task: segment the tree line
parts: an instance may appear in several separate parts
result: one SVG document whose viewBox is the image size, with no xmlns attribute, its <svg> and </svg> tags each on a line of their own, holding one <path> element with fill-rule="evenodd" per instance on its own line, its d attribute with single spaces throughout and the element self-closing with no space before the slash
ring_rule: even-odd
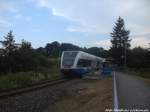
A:
<svg viewBox="0 0 150 112">
<path fill-rule="evenodd" d="M 70 43 L 60 43 L 56 41 L 49 43 L 46 44 L 45 47 L 41 47 L 34 49 L 31 44 L 30 42 L 24 40 L 20 43 L 19 44 L 15 42 L 14 36 L 12 31 L 9 31 L 7 35 L 3 37 L 5 38 L 4 39 L 0 41 L 2 47 L 0 50 L 0 73 L 15 72 L 37 71 L 40 71 L 42 67 L 43 69 L 46 68 L 51 69 L 51 65 L 52 66 L 57 63 L 55 63 L 50 60 L 55 59 L 60 59 L 60 57 L 63 51 L 70 50 L 78 50 L 90 53 L 104 58 L 108 57 L 108 51 L 103 49 L 102 47 L 95 47 L 87 48 L 85 47 L 83 48 L 76 45 L 74 45 Z"/>
<path fill-rule="evenodd" d="M 78 52 L 78 50 L 86 52 L 97 56 L 105 58 L 108 57 L 109 54 L 108 51 L 101 47 L 92 47 L 88 48 L 84 47 L 83 48 L 76 45 L 74 45 L 70 43 L 60 43 L 56 41 L 49 43 L 47 43 L 45 47 L 41 47 L 36 49 L 36 51 L 40 54 L 42 54 L 48 57 L 58 57 L 56 58 L 60 57 L 63 51 L 73 50 L 77 50 Z"/>
</svg>

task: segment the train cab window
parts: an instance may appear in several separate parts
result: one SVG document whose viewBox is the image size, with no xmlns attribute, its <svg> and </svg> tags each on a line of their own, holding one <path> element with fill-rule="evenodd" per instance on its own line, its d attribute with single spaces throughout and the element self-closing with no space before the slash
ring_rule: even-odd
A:
<svg viewBox="0 0 150 112">
<path fill-rule="evenodd" d="M 72 57 L 72 58 L 76 57 L 76 56 L 78 52 L 65 52 L 64 54 L 64 58 Z"/>
<path fill-rule="evenodd" d="M 68 67 L 69 67 L 73 66 L 75 58 L 78 52 L 65 52 L 63 58 L 63 66 Z"/>
<path fill-rule="evenodd" d="M 79 59 L 77 65 L 77 67 L 87 67 L 91 66 L 91 60 Z"/>
<path fill-rule="evenodd" d="M 68 67 L 73 65 L 74 61 L 73 59 L 65 59 L 64 61 L 63 59 L 63 64 L 64 66 L 68 66 Z"/>
</svg>

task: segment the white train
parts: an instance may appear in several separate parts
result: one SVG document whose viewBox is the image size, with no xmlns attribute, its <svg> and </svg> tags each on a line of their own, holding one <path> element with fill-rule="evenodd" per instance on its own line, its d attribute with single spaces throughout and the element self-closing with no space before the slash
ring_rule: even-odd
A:
<svg viewBox="0 0 150 112">
<path fill-rule="evenodd" d="M 82 77 L 81 76 L 86 74 L 94 70 L 99 69 L 102 67 L 102 63 L 106 60 L 103 58 L 102 58 L 92 55 L 91 54 L 80 51 L 65 51 L 62 53 L 61 60 L 61 73 L 66 76 L 72 75 L 73 76 L 78 76 Z"/>
</svg>

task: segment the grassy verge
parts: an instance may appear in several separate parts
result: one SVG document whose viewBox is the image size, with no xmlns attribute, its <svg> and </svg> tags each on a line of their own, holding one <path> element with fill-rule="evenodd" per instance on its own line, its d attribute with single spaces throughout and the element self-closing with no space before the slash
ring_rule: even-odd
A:
<svg viewBox="0 0 150 112">
<path fill-rule="evenodd" d="M 145 78 L 150 78 L 150 68 L 145 69 L 147 68 L 143 69 L 145 68 L 137 70 L 136 69 L 137 74 L 142 77 Z"/>
<path fill-rule="evenodd" d="M 49 67 L 39 67 L 35 73 L 35 71 L 21 72 L 13 73 L 1 74 L 0 77 L 0 91 L 11 89 L 13 88 L 24 87 L 37 83 L 41 82 L 42 81 L 53 80 L 57 79 L 61 77 L 59 68 L 58 63 L 57 64 L 55 60 L 54 61 L 53 66 Z"/>
<path fill-rule="evenodd" d="M 139 76 L 145 78 L 150 78 L 150 68 L 142 68 L 138 69 L 132 68 L 128 68 L 127 71 L 129 71 L 131 74 Z"/>
</svg>

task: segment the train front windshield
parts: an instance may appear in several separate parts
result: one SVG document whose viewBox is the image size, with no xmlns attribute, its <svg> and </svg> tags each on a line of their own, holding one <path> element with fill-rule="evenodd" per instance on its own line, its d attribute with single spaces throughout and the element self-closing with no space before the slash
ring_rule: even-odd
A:
<svg viewBox="0 0 150 112">
<path fill-rule="evenodd" d="M 73 66 L 75 58 L 78 52 L 64 52 L 63 59 L 63 66 L 65 67 L 69 67 Z"/>
</svg>

